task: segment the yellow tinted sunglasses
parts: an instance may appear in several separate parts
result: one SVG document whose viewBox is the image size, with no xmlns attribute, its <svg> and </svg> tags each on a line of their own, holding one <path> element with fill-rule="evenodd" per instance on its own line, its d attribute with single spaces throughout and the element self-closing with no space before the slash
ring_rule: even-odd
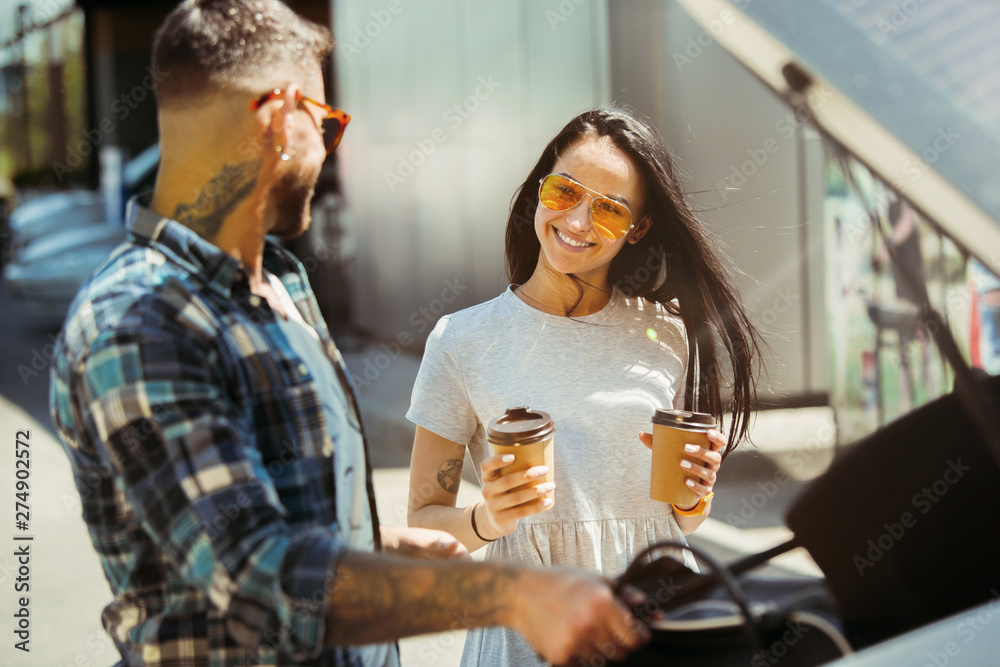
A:
<svg viewBox="0 0 1000 667">
<path fill-rule="evenodd" d="M 626 235 L 633 227 L 631 211 L 626 205 L 599 193 L 561 174 L 551 174 L 540 179 L 539 194 L 539 201 L 548 210 L 558 212 L 570 210 L 581 203 L 588 192 L 591 196 L 590 212 L 592 223 L 600 235 L 610 240 L 617 240 Z"/>
</svg>

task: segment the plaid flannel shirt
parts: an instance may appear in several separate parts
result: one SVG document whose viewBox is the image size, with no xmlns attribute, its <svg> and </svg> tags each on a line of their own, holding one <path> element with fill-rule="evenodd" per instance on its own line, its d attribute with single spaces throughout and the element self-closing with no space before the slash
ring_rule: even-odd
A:
<svg viewBox="0 0 1000 667">
<path fill-rule="evenodd" d="M 133 200 L 128 210 L 129 241 L 114 251 L 78 294 L 57 345 L 52 374 L 51 412 L 72 466 L 88 529 L 115 598 L 103 613 L 103 623 L 128 665 L 231 667 L 247 665 L 306 664 L 316 666 L 354 664 L 351 649 L 323 647 L 330 586 L 345 544 L 337 537 L 333 443 L 327 434 L 312 376 L 288 346 L 266 301 L 253 295 L 238 261 L 175 221 L 162 218 Z M 307 322 L 317 329 L 357 414 L 357 406 L 338 352 L 321 318 L 300 263 L 268 239 L 263 265 L 283 282 Z M 369 463 L 366 472 L 376 548 L 379 544 Z"/>
</svg>

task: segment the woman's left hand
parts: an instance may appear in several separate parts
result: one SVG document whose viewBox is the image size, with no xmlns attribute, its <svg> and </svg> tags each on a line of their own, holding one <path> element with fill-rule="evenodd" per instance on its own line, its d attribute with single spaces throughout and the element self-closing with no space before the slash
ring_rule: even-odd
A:
<svg viewBox="0 0 1000 667">
<path fill-rule="evenodd" d="M 710 429 L 707 434 L 709 441 L 710 449 L 706 449 L 696 444 L 686 444 L 684 456 L 681 460 L 680 464 L 684 471 L 686 478 L 686 483 L 699 498 L 704 497 L 711 493 L 717 480 L 717 474 L 722 462 L 722 452 L 728 443 L 724 435 L 715 429 Z M 652 434 L 647 432 L 639 432 L 639 439 L 648 448 L 652 449 Z"/>
</svg>

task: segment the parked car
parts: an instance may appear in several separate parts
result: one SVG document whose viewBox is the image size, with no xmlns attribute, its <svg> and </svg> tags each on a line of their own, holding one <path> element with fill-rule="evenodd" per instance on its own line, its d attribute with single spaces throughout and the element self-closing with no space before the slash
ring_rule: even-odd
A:
<svg viewBox="0 0 1000 667">
<path fill-rule="evenodd" d="M 14 255 L 37 238 L 82 225 L 109 222 L 116 225 L 120 221 L 105 221 L 106 206 L 104 193 L 99 190 L 84 190 L 78 189 L 43 195 L 27 201 L 12 212 L 9 223 L 10 255 Z M 160 155 L 158 144 L 153 144 L 138 154 L 124 165 L 122 172 L 122 196 L 126 199 L 134 193 L 144 189 L 151 189 Z"/>
<path fill-rule="evenodd" d="M 74 296 L 84 281 L 125 238 L 125 227 L 99 224 L 85 224 L 73 229 L 65 229 L 36 239 L 21 250 L 15 259 L 4 268 L 4 280 L 10 300 L 23 314 L 45 320 L 61 320 Z"/>
<path fill-rule="evenodd" d="M 799 224 L 823 223 L 822 253 L 830 367 L 830 400 L 842 449 L 828 470 L 799 493 L 784 516 L 796 545 L 805 549 L 820 568 L 855 654 L 827 665 L 997 665 L 1000 633 L 986 629 L 1000 607 L 1000 538 L 989 519 L 1000 505 L 999 381 L 992 371 L 999 346 L 993 298 L 1000 280 L 1000 201 L 996 188 L 1000 136 L 992 131 L 1000 90 L 984 85 L 994 74 L 1000 43 L 972 38 L 1000 25 L 1000 15 L 984 0 L 952 0 L 917 18 L 891 0 L 856 3 L 806 3 L 790 0 L 751 3 L 734 0 L 677 0 L 704 31 L 789 106 L 789 117 L 810 127 L 799 148 L 818 138 L 825 164 L 802 174 L 827 192 L 819 216 Z M 802 634 L 797 630 L 756 655 L 750 664 L 779 664 Z"/>
<path fill-rule="evenodd" d="M 104 191 L 72 190 L 39 196 L 18 207 L 9 218 L 7 256 L 3 272 L 3 280 L 12 304 L 24 314 L 42 321 L 60 321 L 81 284 L 125 237 L 123 219 L 107 220 L 108 208 Z M 159 146 L 154 144 L 127 162 L 123 168 L 120 210 L 124 210 L 124 201 L 133 194 L 151 188 L 159 160 Z"/>
</svg>

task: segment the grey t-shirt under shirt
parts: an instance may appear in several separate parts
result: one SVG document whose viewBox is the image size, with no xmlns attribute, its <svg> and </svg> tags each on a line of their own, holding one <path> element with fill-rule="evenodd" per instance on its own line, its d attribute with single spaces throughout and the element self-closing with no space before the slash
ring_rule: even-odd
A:
<svg viewBox="0 0 1000 667">
<path fill-rule="evenodd" d="M 367 494 L 365 450 L 360 428 L 360 421 L 347 397 L 350 390 L 339 378 L 333 364 L 341 363 L 340 359 L 331 360 L 315 331 L 298 314 L 294 303 L 279 279 L 270 274 L 265 274 L 289 316 L 287 320 L 278 315 L 276 321 L 292 349 L 313 374 L 329 437 L 328 444 L 335 448 L 333 455 L 336 483 L 337 524 L 331 527 L 335 534 L 355 550 L 370 552 L 374 550 L 373 522 Z M 399 657 L 396 645 L 391 642 L 357 647 L 355 651 L 361 661 L 353 667 L 399 667 Z"/>
<path fill-rule="evenodd" d="M 659 304 L 625 296 L 616 288 L 607 306 L 593 315 L 572 318 L 549 315 L 527 305 L 509 289 L 495 299 L 442 318 L 429 336 L 407 415 L 409 420 L 451 441 L 468 446 L 479 477 L 479 464 L 491 455 L 484 432 L 489 423 L 511 407 L 526 406 L 549 413 L 555 423 L 555 504 L 551 510 L 521 520 L 515 532 L 488 545 L 487 557 L 517 560 L 537 565 L 574 565 L 612 577 L 620 574 L 639 551 L 655 541 L 684 539 L 667 504 L 648 499 L 651 455 L 636 437 L 640 430 L 651 431 L 651 419 L 656 408 L 682 408 L 688 347 L 682 322 Z M 498 628 L 470 632 L 463 664 L 531 664 L 532 651 L 512 632 Z"/>
</svg>

